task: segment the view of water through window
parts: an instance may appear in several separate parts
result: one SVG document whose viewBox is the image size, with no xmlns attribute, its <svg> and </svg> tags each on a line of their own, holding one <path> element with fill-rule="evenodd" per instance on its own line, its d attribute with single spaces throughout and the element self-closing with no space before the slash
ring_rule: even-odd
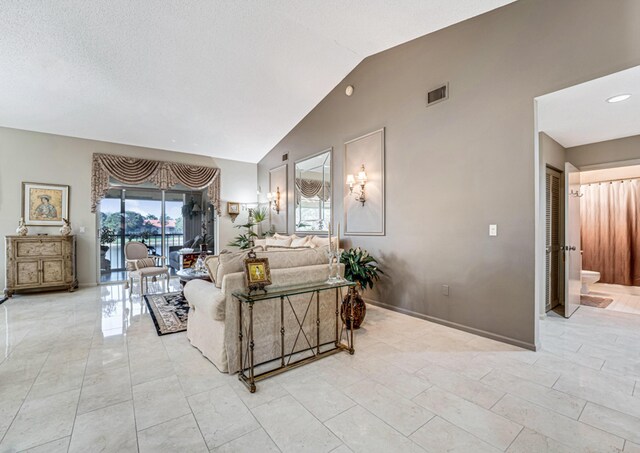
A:
<svg viewBox="0 0 640 453">
<path fill-rule="evenodd" d="M 124 244 L 129 241 L 140 241 L 146 244 L 151 254 L 168 257 L 170 252 L 181 248 L 186 240 L 192 238 L 185 238 L 185 219 L 182 212 L 184 204 L 192 201 L 192 196 L 183 192 L 165 192 L 164 211 L 163 219 L 163 210 L 162 191 L 150 189 L 111 189 L 100 205 L 100 267 L 103 281 L 122 280 L 125 273 Z M 187 222 L 194 222 L 194 215 L 187 217 Z M 199 216 L 195 221 L 200 223 Z"/>
</svg>

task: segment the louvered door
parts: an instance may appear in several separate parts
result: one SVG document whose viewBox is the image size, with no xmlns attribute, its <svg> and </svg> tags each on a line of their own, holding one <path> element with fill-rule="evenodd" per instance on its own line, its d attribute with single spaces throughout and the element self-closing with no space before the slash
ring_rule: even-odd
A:
<svg viewBox="0 0 640 453">
<path fill-rule="evenodd" d="M 560 188 L 561 174 L 547 167 L 546 178 L 546 251 L 545 255 L 546 259 L 546 311 L 550 310 L 560 303 L 560 289 L 561 255 L 560 238 L 561 228 L 560 218 L 561 214 L 560 203 Z"/>
</svg>

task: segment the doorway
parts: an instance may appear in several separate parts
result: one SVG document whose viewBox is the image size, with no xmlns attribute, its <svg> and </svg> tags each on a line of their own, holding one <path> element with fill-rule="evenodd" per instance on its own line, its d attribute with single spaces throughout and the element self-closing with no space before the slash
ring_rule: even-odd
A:
<svg viewBox="0 0 640 453">
<path fill-rule="evenodd" d="M 164 257 L 165 265 L 169 266 L 172 276 L 174 273 L 173 256 L 191 240 L 203 237 L 206 228 L 207 245 L 214 251 L 213 236 L 213 217 L 206 209 L 201 192 L 183 191 L 165 191 L 153 188 L 135 187 L 111 188 L 100 204 L 98 218 L 100 283 L 124 281 L 126 278 L 126 262 L 124 254 L 124 245 L 130 241 L 141 241 L 148 247 L 150 255 Z"/>
<path fill-rule="evenodd" d="M 615 73 L 537 97 L 534 103 L 536 126 L 535 146 L 536 174 L 536 308 L 541 316 L 554 307 L 560 308 L 564 317 L 569 317 L 580 307 L 612 309 L 617 299 L 637 298 L 637 314 L 640 314 L 640 241 L 635 241 L 640 235 L 640 170 L 636 176 L 628 175 L 630 167 L 640 163 L 640 92 L 640 65 Z M 589 173 L 624 166 L 627 175 L 616 177 L 601 177 L 602 181 L 589 181 Z M 634 312 L 628 306 L 619 311 Z"/>
<path fill-rule="evenodd" d="M 581 220 L 583 259 L 582 298 L 593 306 L 609 310 L 640 314 L 640 164 L 582 171 L 580 192 L 581 196 Z"/>
</svg>

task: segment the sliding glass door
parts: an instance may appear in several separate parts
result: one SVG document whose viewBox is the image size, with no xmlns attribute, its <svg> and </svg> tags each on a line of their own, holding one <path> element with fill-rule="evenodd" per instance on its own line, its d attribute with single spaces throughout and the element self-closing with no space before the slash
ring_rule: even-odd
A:
<svg viewBox="0 0 640 453">
<path fill-rule="evenodd" d="M 164 191 L 148 188 L 112 188 L 101 202 L 99 215 L 100 253 L 100 273 L 102 282 L 117 281 L 126 279 L 126 269 L 124 251 L 124 244 L 130 241 L 145 242 L 151 255 L 166 256 L 168 265 L 170 253 L 178 250 L 199 232 L 203 214 L 201 208 L 202 194 L 183 191 Z M 187 238 L 184 230 L 188 229 Z"/>
</svg>

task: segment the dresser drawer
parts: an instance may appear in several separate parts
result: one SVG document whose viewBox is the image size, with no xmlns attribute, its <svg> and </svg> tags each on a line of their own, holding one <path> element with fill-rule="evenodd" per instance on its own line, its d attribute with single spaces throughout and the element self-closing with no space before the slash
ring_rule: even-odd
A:
<svg viewBox="0 0 640 453">
<path fill-rule="evenodd" d="M 29 257 L 56 256 L 62 256 L 62 241 L 42 241 L 36 240 L 34 241 L 30 241 L 18 242 L 16 248 L 16 258 Z"/>
</svg>

